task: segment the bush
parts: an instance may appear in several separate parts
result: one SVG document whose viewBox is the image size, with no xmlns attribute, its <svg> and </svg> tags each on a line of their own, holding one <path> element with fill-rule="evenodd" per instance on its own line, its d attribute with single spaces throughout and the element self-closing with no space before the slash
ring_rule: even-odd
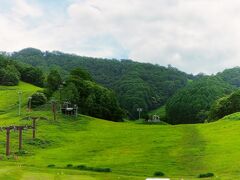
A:
<svg viewBox="0 0 240 180">
<path fill-rule="evenodd" d="M 50 164 L 46 167 L 50 168 L 54 168 L 55 166 L 55 164 Z"/>
<path fill-rule="evenodd" d="M 41 148 L 45 148 L 51 145 L 52 141 L 44 140 L 36 138 L 34 139 L 30 139 L 32 140 L 27 141 L 27 144 L 39 147 Z"/>
<path fill-rule="evenodd" d="M 154 176 L 159 176 L 160 177 L 165 175 L 163 172 L 159 171 L 158 171 L 154 173 Z"/>
<path fill-rule="evenodd" d="M 19 156 L 27 155 L 28 153 L 28 152 L 24 150 L 21 150 L 15 153 L 15 154 Z"/>
<path fill-rule="evenodd" d="M 79 165 L 75 167 L 78 168 L 76 169 L 89 171 L 102 172 L 111 172 L 112 171 L 111 168 L 106 168 L 94 167 L 90 167 L 83 165 Z"/>
<path fill-rule="evenodd" d="M 212 120 L 216 120 L 221 118 L 225 116 L 233 113 L 238 112 L 240 111 L 240 90 L 238 90 L 233 93 L 227 96 L 221 98 L 216 101 L 215 102 L 212 106 L 209 115 L 209 119 Z"/>
<path fill-rule="evenodd" d="M 93 168 L 93 171 L 100 172 L 111 172 L 111 169 L 109 168 Z"/>
<path fill-rule="evenodd" d="M 215 175 L 212 173 L 203 173 L 205 174 L 201 174 L 197 177 L 200 178 L 204 178 L 213 177 Z"/>
<path fill-rule="evenodd" d="M 73 165 L 71 164 L 67 164 L 67 166 L 65 167 L 69 168 L 73 168 Z"/>
<path fill-rule="evenodd" d="M 79 169 L 84 170 L 86 169 L 86 166 L 84 165 L 79 165 L 75 168 Z"/>
<path fill-rule="evenodd" d="M 46 98 L 45 94 L 41 93 L 42 92 L 38 92 L 32 95 L 31 105 L 33 108 L 46 104 L 47 100 L 47 96 Z"/>
</svg>

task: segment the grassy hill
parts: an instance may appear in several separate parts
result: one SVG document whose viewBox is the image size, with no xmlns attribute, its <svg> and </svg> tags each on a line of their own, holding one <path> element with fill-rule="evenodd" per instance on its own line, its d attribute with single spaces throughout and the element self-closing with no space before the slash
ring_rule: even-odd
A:
<svg viewBox="0 0 240 180">
<path fill-rule="evenodd" d="M 166 106 L 164 105 L 156 109 L 149 112 L 148 114 L 152 116 L 155 115 L 159 116 L 161 120 L 162 119 L 165 119 L 166 117 Z"/>
<path fill-rule="evenodd" d="M 133 122 L 128 122 L 118 123 L 102 120 L 80 115 L 77 117 L 69 117 L 58 115 L 57 121 L 53 121 L 52 115 L 50 111 L 50 106 L 48 105 L 39 109 L 35 109 L 32 113 L 34 115 L 40 115 L 48 118 L 48 120 L 42 120 L 37 122 L 37 141 L 31 141 L 31 130 L 24 131 L 24 140 L 23 144 L 26 155 L 20 156 L 12 156 L 8 158 L 5 157 L 5 132 L 0 132 L 0 179 L 84 179 L 88 180 L 100 179 L 104 180 L 127 179 L 140 180 L 153 175 L 157 170 L 165 173 L 167 177 L 174 179 L 195 179 L 201 173 L 213 172 L 216 179 L 238 179 L 240 175 L 239 167 L 240 153 L 240 114 L 234 114 L 214 123 L 189 125 L 178 125 L 174 126 L 168 125 L 153 125 L 137 124 Z M 22 110 L 24 112 L 20 118 L 17 114 L 17 91 L 21 89 L 24 93 L 24 101 L 26 105 L 27 97 L 40 88 L 24 83 L 20 83 L 20 85 L 9 89 L 5 87 L 0 87 L 0 109 L 5 111 L 0 115 L 0 126 L 15 124 L 29 124 L 31 123 L 20 119 L 27 115 L 25 106 Z M 90 170 L 80 170 L 66 167 L 69 163 L 76 167 L 78 165 L 95 168 L 111 168 L 112 172 L 97 172 Z M 18 134 L 12 130 L 11 137 L 11 150 L 12 154 L 17 151 L 18 144 L 17 140 Z M 55 168 L 46 167 L 51 164 L 55 164 Z M 7 100 L 8 104 L 4 104 Z"/>
</svg>

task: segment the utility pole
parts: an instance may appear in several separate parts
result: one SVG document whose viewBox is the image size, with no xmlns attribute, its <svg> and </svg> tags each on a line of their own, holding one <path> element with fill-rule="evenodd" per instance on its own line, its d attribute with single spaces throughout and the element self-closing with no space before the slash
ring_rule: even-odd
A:
<svg viewBox="0 0 240 180">
<path fill-rule="evenodd" d="M 21 105 L 22 95 L 22 91 L 18 91 L 19 105 L 19 110 L 18 114 L 20 117 L 21 113 Z"/>
<path fill-rule="evenodd" d="M 27 98 L 29 99 L 28 106 L 28 110 L 30 114 L 31 111 L 32 99 L 32 97 Z"/>
<path fill-rule="evenodd" d="M 59 88 L 59 101 L 60 107 L 59 105 L 60 109 L 60 113 L 62 109 L 62 93 L 63 85 L 61 84 Z"/>
<path fill-rule="evenodd" d="M 35 139 L 36 135 L 36 123 L 37 117 L 32 117 L 32 130 L 33 130 L 32 134 L 32 138 Z"/>
<path fill-rule="evenodd" d="M 19 151 L 23 150 L 22 149 L 22 134 L 23 126 L 22 126 L 18 128 L 19 132 Z"/>
<path fill-rule="evenodd" d="M 141 113 L 143 109 L 141 108 L 137 108 L 137 110 L 139 114 L 139 121 L 141 117 Z"/>
<path fill-rule="evenodd" d="M 56 101 L 54 100 L 52 100 L 52 109 L 54 120 L 55 122 L 56 120 L 56 108 L 57 110 L 56 105 Z"/>
<path fill-rule="evenodd" d="M 78 106 L 76 105 L 74 105 L 75 111 L 75 115 L 77 118 L 78 114 Z"/>
<path fill-rule="evenodd" d="M 11 128 L 9 127 L 7 127 L 6 130 L 6 156 L 9 156 L 10 154 L 10 132 Z"/>
</svg>

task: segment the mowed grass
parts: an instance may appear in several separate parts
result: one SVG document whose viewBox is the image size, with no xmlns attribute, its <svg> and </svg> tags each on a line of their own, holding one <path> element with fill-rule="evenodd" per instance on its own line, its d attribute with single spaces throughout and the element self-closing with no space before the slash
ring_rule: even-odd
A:
<svg viewBox="0 0 240 180">
<path fill-rule="evenodd" d="M 167 125 L 155 125 L 137 124 L 133 122 L 129 122 L 117 123 L 80 115 L 77 118 L 64 116 L 58 114 L 57 121 L 53 120 L 49 105 L 44 108 L 36 109 L 31 114 L 47 117 L 49 120 L 41 120 L 37 122 L 37 137 L 40 143 L 31 146 L 31 130 L 25 131 L 23 144 L 26 154 L 22 156 L 12 156 L 8 159 L 4 156 L 5 150 L 5 132 L 0 132 L 0 179 L 88 179 L 112 180 L 119 179 L 129 179 L 138 180 L 153 176 L 154 172 L 159 171 L 164 172 L 166 176 L 172 179 L 197 179 L 197 176 L 201 173 L 211 172 L 215 174 L 215 179 L 240 179 L 240 173 L 239 167 L 240 163 L 240 120 L 240 114 L 234 114 L 214 123 L 190 125 L 179 125 L 175 126 Z M 0 115 L 0 121 L 1 125 L 14 124 L 30 124 L 31 122 L 19 119 L 26 116 L 26 107 L 24 107 L 22 116 L 18 118 L 17 109 L 11 109 L 7 113 Z M 67 164 L 72 164 L 73 166 L 84 165 L 88 167 L 101 168 L 111 168 L 112 172 L 102 172 L 86 171 L 75 169 L 66 169 Z M 11 150 L 12 154 L 18 151 L 18 136 L 17 132 L 11 132 Z M 26 94 L 25 99 L 39 88 L 26 84 L 22 84 L 27 90 L 29 85 L 29 90 Z M 4 96 L 0 96 L 0 102 L 2 102 L 2 98 L 8 99 L 8 92 Z M 47 168 L 51 164 L 55 164 L 56 168 Z"/>
</svg>

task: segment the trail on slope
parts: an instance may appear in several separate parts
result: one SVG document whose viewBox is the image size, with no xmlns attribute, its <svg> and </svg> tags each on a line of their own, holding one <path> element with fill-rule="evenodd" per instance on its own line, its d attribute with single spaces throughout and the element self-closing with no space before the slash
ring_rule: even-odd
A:
<svg viewBox="0 0 240 180">
<path fill-rule="evenodd" d="M 187 175 L 191 175 L 195 176 L 199 173 L 205 170 L 207 171 L 207 167 L 205 162 L 204 161 L 204 156 L 205 152 L 206 142 L 199 129 L 198 125 L 183 125 L 181 131 L 182 129 L 182 137 L 179 143 L 177 159 L 176 160 L 178 165 Z"/>
</svg>

